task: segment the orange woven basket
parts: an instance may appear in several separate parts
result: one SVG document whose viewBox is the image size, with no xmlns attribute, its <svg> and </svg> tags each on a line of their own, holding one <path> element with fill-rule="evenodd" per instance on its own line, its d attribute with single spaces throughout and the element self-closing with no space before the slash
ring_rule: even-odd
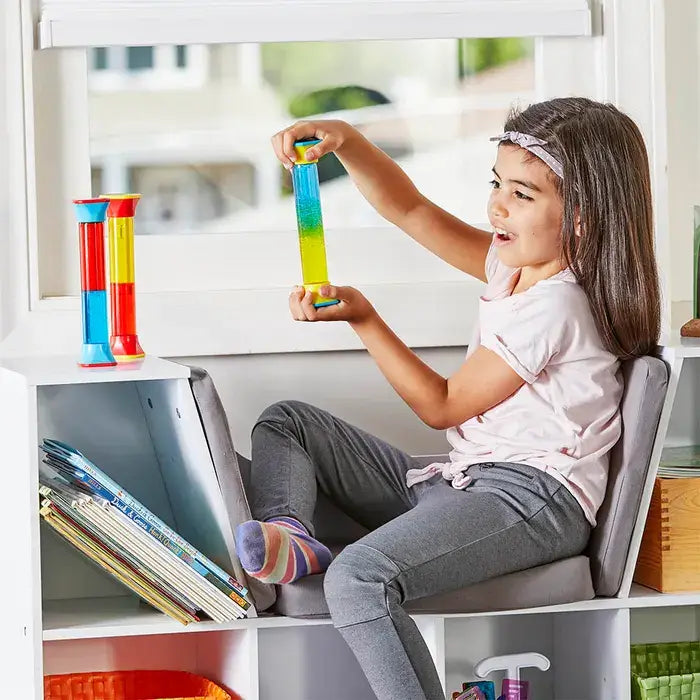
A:
<svg viewBox="0 0 700 700">
<path fill-rule="evenodd" d="M 243 700 L 237 695 L 232 695 L 207 679 L 187 672 L 162 670 L 154 671 L 123 671 L 52 675 L 44 676 L 44 700 Z"/>
</svg>

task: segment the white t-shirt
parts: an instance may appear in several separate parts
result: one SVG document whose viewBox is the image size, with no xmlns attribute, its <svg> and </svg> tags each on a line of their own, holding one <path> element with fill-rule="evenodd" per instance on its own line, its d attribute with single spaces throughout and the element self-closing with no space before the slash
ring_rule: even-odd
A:
<svg viewBox="0 0 700 700">
<path fill-rule="evenodd" d="M 616 444 L 621 432 L 619 405 L 623 388 L 618 358 L 603 348 L 586 295 L 569 269 L 537 283 L 523 293 L 511 294 L 520 271 L 501 264 L 493 245 L 486 258 L 487 289 L 479 301 L 479 320 L 467 354 L 467 358 L 481 345 L 495 352 L 523 378 L 525 383 L 515 394 L 487 411 L 447 431 L 447 438 L 452 447 L 449 465 L 433 465 L 459 489 L 467 484 L 462 471 L 471 464 L 485 462 L 518 462 L 542 469 L 564 484 L 578 500 L 592 526 L 605 494 L 610 449 Z M 409 482 L 424 480 L 416 472 Z"/>
</svg>

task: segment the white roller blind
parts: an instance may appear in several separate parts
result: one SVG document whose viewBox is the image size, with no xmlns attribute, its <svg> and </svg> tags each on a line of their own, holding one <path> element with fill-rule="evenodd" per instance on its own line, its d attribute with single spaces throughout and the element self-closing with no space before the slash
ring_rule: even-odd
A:
<svg viewBox="0 0 700 700">
<path fill-rule="evenodd" d="M 592 30 L 590 0 L 198 0 L 41 0 L 39 43 L 41 48 L 83 46 L 224 43 L 233 42 L 321 41 L 371 39 L 525 36 L 567 36 L 590 35 Z"/>
</svg>

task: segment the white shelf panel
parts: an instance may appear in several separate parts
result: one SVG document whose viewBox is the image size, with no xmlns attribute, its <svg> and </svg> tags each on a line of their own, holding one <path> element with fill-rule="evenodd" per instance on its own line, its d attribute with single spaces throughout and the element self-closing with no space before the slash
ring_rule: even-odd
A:
<svg viewBox="0 0 700 700">
<path fill-rule="evenodd" d="M 633 583 L 630 592 L 630 596 L 626 603 L 629 608 L 655 607 L 686 606 L 700 605 L 700 591 L 696 591 L 679 593 L 661 593 L 652 589 Z"/>
<path fill-rule="evenodd" d="M 139 362 L 119 364 L 115 367 L 93 368 L 83 368 L 77 365 L 78 356 L 60 356 L 8 358 L 0 358 L 0 371 L 9 371 L 23 376 L 29 386 L 34 386 L 139 381 L 169 379 L 189 378 L 190 370 L 186 366 L 154 356 L 148 356 Z"/>
<path fill-rule="evenodd" d="M 83 639 L 130 636 L 188 633 L 274 627 L 293 627 L 331 624 L 329 619 L 304 620 L 274 616 L 242 619 L 223 624 L 206 621 L 183 625 L 132 597 L 116 597 L 75 599 L 45 602 L 43 612 L 43 642 Z"/>
<path fill-rule="evenodd" d="M 471 617 L 483 617 L 579 612 L 610 609 L 619 609 L 655 607 L 689 606 L 700 605 L 700 591 L 681 593 L 661 593 L 637 584 L 633 584 L 628 598 L 598 598 L 557 605 L 511 610 L 465 613 L 455 613 L 442 615 L 445 619 Z"/>
<path fill-rule="evenodd" d="M 44 627 L 43 638 L 44 642 L 61 640 L 230 630 L 239 629 L 310 626 L 331 624 L 329 619 L 298 619 L 271 615 L 234 621 L 226 624 L 218 624 L 211 622 L 194 623 L 184 626 L 131 597 L 77 599 L 45 602 L 43 618 Z M 634 584 L 629 598 L 603 598 L 558 605 L 524 609 L 475 613 L 457 613 L 438 616 L 430 615 L 420 615 L 414 617 L 436 617 L 448 619 L 578 612 L 611 609 L 688 606 L 700 605 L 700 592 L 665 594 Z"/>
<path fill-rule="evenodd" d="M 675 357 L 681 357 L 685 358 L 700 357 L 700 338 L 681 337 L 679 330 L 675 330 L 663 336 L 660 342 L 660 347 L 672 352 Z"/>
<path fill-rule="evenodd" d="M 677 349 L 678 355 L 682 357 L 700 357 L 700 338 L 682 338 L 679 342 Z"/>
</svg>

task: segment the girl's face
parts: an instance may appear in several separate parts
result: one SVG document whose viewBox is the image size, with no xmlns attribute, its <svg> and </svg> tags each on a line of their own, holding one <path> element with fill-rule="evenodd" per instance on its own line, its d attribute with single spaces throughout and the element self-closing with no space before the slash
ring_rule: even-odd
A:
<svg viewBox="0 0 700 700">
<path fill-rule="evenodd" d="M 562 251 L 561 235 L 563 204 L 555 185 L 556 177 L 546 164 L 516 145 L 503 144 L 498 147 L 497 159 L 493 169 L 494 177 L 488 205 L 488 216 L 493 229 L 495 247 L 502 263 L 513 268 L 531 268 L 552 273 L 561 269 Z"/>
</svg>

